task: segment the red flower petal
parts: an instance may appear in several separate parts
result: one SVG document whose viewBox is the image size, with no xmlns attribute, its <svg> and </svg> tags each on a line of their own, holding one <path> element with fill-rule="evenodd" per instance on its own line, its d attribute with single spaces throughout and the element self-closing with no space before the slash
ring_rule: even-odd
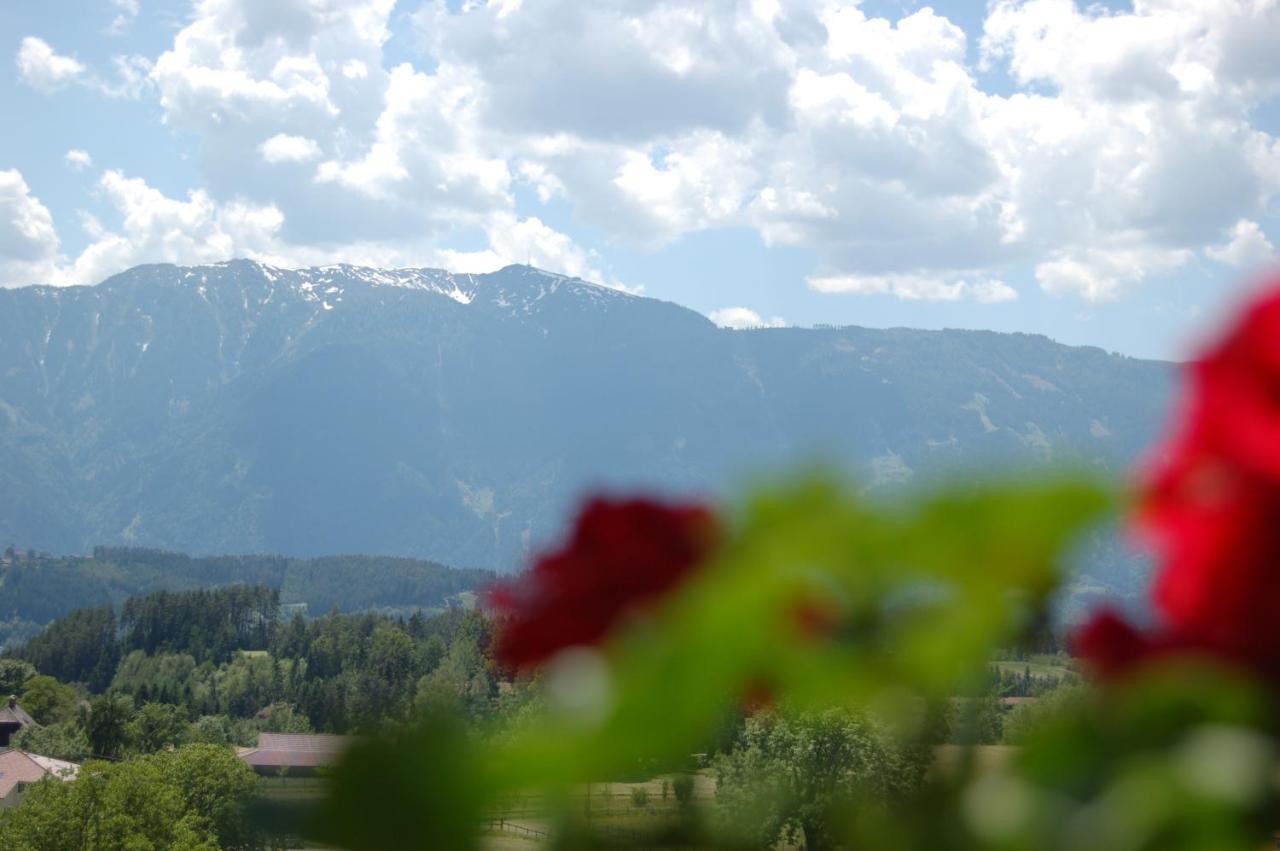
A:
<svg viewBox="0 0 1280 851">
<path fill-rule="evenodd" d="M 647 607 L 666 595 L 711 554 L 719 538 L 714 514 L 702 505 L 668 505 L 649 500 L 611 501 L 597 498 L 585 506 L 565 547 L 542 556 L 520 580 L 493 588 L 488 595 L 489 604 L 506 617 L 497 645 L 497 656 L 507 666 L 522 667 L 538 664 L 568 646 L 597 644 L 627 615 Z"/>
<path fill-rule="evenodd" d="M 1091 669 L 1102 679 L 1115 679 L 1127 674 L 1153 654 L 1154 647 L 1145 636 L 1113 611 L 1103 610 L 1094 614 L 1092 618 L 1074 634 L 1072 641 L 1072 652 L 1086 661 Z"/>
<path fill-rule="evenodd" d="M 1154 633 L 1144 635 L 1106 612 L 1085 627 L 1078 640 L 1082 651 L 1104 675 L 1120 672 L 1158 652 L 1194 653 L 1249 667 L 1266 678 L 1280 679 L 1280 562 L 1280 279 L 1274 280 L 1270 291 L 1251 304 L 1225 339 L 1190 367 L 1180 426 L 1161 457 L 1147 472 L 1144 497 L 1135 521 L 1161 557 L 1152 596 L 1162 623 Z"/>
</svg>

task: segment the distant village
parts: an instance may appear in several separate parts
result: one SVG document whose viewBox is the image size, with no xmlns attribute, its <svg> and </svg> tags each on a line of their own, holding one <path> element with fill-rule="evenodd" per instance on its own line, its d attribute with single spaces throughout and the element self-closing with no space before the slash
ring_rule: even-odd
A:
<svg viewBox="0 0 1280 851">
<path fill-rule="evenodd" d="M 10 566 L 18 562 L 51 560 L 54 556 L 48 552 L 18 549 L 13 545 L 9 545 L 0 556 L 0 566 Z"/>
</svg>

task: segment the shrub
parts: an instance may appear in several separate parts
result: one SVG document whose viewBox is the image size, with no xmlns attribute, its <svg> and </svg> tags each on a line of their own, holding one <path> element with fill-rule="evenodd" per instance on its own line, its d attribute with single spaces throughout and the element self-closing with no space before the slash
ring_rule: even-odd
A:
<svg viewBox="0 0 1280 851">
<path fill-rule="evenodd" d="M 672 783 L 672 787 L 677 800 L 682 806 L 686 806 L 692 802 L 695 785 L 693 775 L 683 774 L 676 777 Z"/>
</svg>

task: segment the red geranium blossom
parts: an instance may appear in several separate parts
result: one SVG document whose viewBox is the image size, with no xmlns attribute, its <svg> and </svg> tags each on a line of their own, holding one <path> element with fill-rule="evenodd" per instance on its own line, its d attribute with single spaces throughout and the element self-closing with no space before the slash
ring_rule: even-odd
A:
<svg viewBox="0 0 1280 851">
<path fill-rule="evenodd" d="M 1204 654 L 1247 667 L 1280 683 L 1280 539 L 1280 277 L 1249 308 L 1223 341 L 1190 367 L 1184 420 L 1161 457 L 1149 471 L 1136 525 L 1155 546 L 1160 562 L 1154 583 L 1154 601 L 1159 624 L 1145 636 L 1108 613 L 1100 614 L 1077 637 L 1077 648 L 1101 673 L 1114 675 L 1150 658 L 1175 652 Z"/>
<path fill-rule="evenodd" d="M 719 540 L 718 525 L 712 511 L 703 505 L 671 505 L 643 499 L 620 501 L 597 499 L 588 503 L 580 514 L 567 544 L 560 550 L 543 555 L 522 579 L 490 589 L 489 603 L 505 617 L 497 645 L 498 659 L 511 667 L 525 667 L 542 662 L 566 647 L 599 643 L 621 619 L 658 601 L 708 558 Z"/>
<path fill-rule="evenodd" d="M 1141 520 L 1163 558 L 1152 590 L 1156 609 L 1168 629 L 1215 653 L 1280 674 L 1280 584 L 1280 485 L 1252 472 L 1229 466 L 1219 459 L 1196 461 L 1192 470 L 1169 476 L 1158 482 Z"/>
<path fill-rule="evenodd" d="M 1221 344 L 1192 366 L 1193 399 L 1186 431 L 1191 449 L 1218 458 L 1230 466 L 1280 484 L 1280 276 L 1268 282 L 1267 292 L 1247 308 L 1240 322 Z"/>
<path fill-rule="evenodd" d="M 1096 613 L 1073 637 L 1073 653 L 1087 659 L 1095 673 L 1105 679 L 1117 678 L 1129 672 L 1138 664 L 1154 655 L 1155 648 L 1149 638 L 1116 613 L 1107 608 Z"/>
</svg>

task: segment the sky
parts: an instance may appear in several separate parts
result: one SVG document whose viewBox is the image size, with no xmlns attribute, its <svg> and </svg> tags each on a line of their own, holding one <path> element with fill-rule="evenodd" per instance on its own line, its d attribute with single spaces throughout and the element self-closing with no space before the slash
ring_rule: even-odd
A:
<svg viewBox="0 0 1280 851">
<path fill-rule="evenodd" d="M 92 284 L 142 262 L 208 263 L 243 256 L 290 268 L 339 262 L 483 272 L 519 262 L 680 303 L 726 326 L 845 324 L 1024 331 L 1140 357 L 1183 358 L 1278 260 L 1280 214 L 1280 0 L 1161 0 L 1083 5 L 1066 0 L 918 3 L 907 0 L 591 0 L 45 0 L 0 6 L 0 286 Z"/>
</svg>

